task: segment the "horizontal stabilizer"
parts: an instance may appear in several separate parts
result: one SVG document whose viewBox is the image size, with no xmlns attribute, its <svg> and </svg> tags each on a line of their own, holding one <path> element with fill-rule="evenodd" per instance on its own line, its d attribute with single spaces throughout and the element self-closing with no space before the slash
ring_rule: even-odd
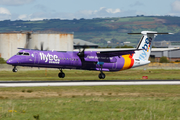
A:
<svg viewBox="0 0 180 120">
<path fill-rule="evenodd" d="M 133 34 L 131 35 L 136 34 L 144 34 L 142 35 L 147 34 L 175 34 L 173 33 L 161 32 L 149 31 L 143 31 L 140 33 L 127 33 L 129 34 Z"/>
</svg>

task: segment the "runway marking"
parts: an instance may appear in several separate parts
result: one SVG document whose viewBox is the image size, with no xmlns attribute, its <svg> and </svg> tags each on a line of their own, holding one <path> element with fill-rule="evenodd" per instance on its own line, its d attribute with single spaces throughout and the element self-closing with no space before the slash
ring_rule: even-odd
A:
<svg viewBox="0 0 180 120">
<path fill-rule="evenodd" d="M 87 81 L 57 81 L 50 82 L 50 81 L 48 82 L 44 81 L 40 82 L 42 81 L 29 81 L 21 82 L 23 81 L 17 82 L 18 81 L 14 82 L 12 81 L 4 82 L 0 82 L 0 87 L 30 87 L 47 86 L 98 86 L 115 85 L 180 85 L 180 81 L 151 81 L 147 80 L 147 81 L 117 81 Z"/>
</svg>

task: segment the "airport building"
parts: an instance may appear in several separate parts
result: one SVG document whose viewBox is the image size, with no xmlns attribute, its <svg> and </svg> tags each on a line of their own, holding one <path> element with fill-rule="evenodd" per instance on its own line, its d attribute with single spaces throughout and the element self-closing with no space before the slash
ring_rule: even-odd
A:
<svg viewBox="0 0 180 120">
<path fill-rule="evenodd" d="M 180 49 L 178 48 L 152 48 L 152 50 L 150 56 L 150 57 L 155 59 L 155 62 L 159 62 L 161 57 L 164 56 L 168 58 L 170 62 L 171 61 L 178 61 L 176 60 L 180 61 Z"/>
<path fill-rule="evenodd" d="M 153 47 L 158 48 L 180 48 L 180 41 L 167 41 L 163 40 L 165 41 L 154 41 L 153 43 Z"/>
</svg>

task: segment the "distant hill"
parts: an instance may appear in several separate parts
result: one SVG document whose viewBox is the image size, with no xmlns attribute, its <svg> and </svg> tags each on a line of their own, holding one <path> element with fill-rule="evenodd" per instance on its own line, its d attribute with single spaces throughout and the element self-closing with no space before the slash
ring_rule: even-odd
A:
<svg viewBox="0 0 180 120">
<path fill-rule="evenodd" d="M 148 30 L 162 32 L 169 32 L 176 33 L 173 35 L 159 35 L 156 39 L 156 41 L 166 40 L 169 41 L 179 41 L 180 39 L 180 17 L 164 16 L 139 16 L 134 17 L 112 18 L 103 18 L 87 19 L 83 19 L 83 18 L 79 20 L 76 19 L 72 20 L 66 20 L 54 19 L 38 21 L 21 21 L 23 20 L 12 21 L 8 20 L 0 21 L 0 32 L 21 31 L 41 31 L 50 30 L 64 32 L 74 32 L 74 37 L 80 39 L 81 39 L 98 44 L 101 46 L 107 46 L 107 41 L 111 41 L 111 46 L 115 47 L 117 46 L 122 42 L 130 42 L 132 43 L 128 45 L 136 46 L 141 36 L 137 35 L 129 35 L 126 33 L 133 32 L 140 32 L 144 30 L 146 31 Z"/>
</svg>

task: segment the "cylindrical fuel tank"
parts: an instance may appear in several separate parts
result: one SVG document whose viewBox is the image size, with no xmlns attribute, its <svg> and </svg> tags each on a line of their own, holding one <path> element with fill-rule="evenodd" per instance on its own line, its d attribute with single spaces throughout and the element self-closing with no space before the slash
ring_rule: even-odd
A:
<svg viewBox="0 0 180 120">
<path fill-rule="evenodd" d="M 0 57 L 4 58 L 6 60 L 10 58 L 12 56 L 16 54 L 16 53 L 20 50 L 16 48 L 24 48 L 26 43 L 26 33 L 0 33 Z"/>
<path fill-rule="evenodd" d="M 10 58 L 12 56 L 16 54 L 16 53 L 20 50 L 16 48 L 36 49 L 39 49 L 40 51 L 43 46 L 43 50 L 47 50 L 62 51 L 73 51 L 73 39 L 74 35 L 69 33 L 61 33 L 53 31 L 46 31 L 44 32 L 24 32 L 0 33 L 0 57 L 4 58 L 6 60 Z"/>
<path fill-rule="evenodd" d="M 59 33 L 48 33 L 50 34 L 44 33 L 32 33 L 30 37 L 30 39 L 28 43 L 28 48 L 31 49 L 41 49 L 41 45 L 43 46 L 43 50 L 47 50 L 64 51 L 73 51 L 73 36 L 74 36 L 73 34 Z"/>
</svg>

